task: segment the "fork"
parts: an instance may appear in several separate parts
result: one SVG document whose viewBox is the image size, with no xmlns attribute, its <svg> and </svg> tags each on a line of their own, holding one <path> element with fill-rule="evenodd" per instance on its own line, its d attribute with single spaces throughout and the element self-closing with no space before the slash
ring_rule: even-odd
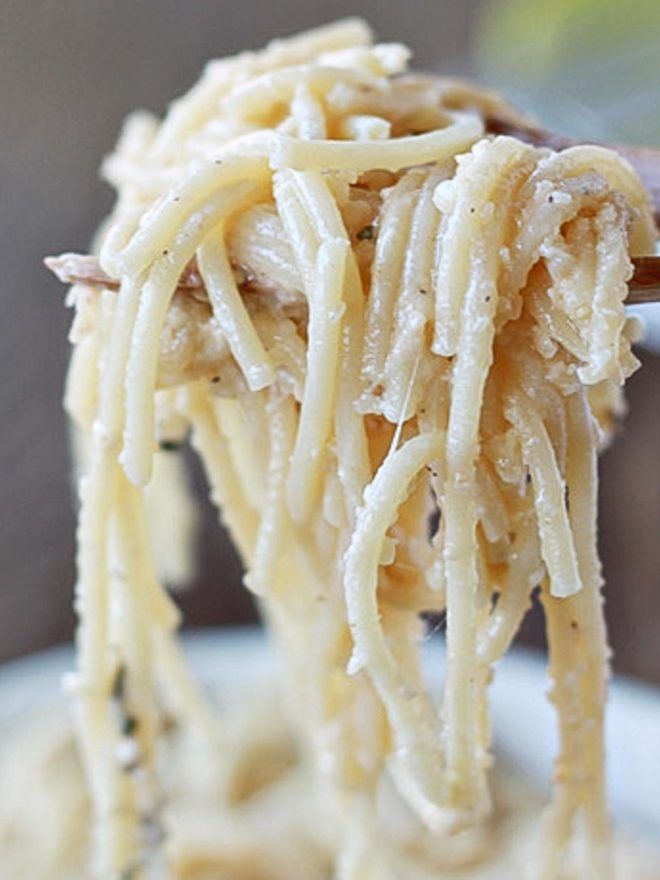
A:
<svg viewBox="0 0 660 880">
<path fill-rule="evenodd" d="M 515 121 L 493 114 L 484 116 L 487 133 L 509 135 L 537 147 L 547 147 L 559 151 L 585 142 L 552 132 L 522 121 L 517 117 Z M 95 257 L 75 254 L 63 254 L 58 257 L 46 257 L 43 263 L 64 283 L 85 283 L 113 289 L 118 287 L 118 282 L 104 273 Z M 637 172 L 651 197 L 656 224 L 660 229 L 660 150 L 615 144 L 603 144 L 617 152 L 630 162 Z M 633 257 L 633 275 L 629 282 L 629 291 L 626 303 L 632 305 L 660 302 L 660 256 Z M 205 299 L 205 293 L 202 279 L 193 261 L 184 271 L 179 281 L 178 290 L 190 292 L 195 298 Z"/>
<path fill-rule="evenodd" d="M 56 257 L 45 257 L 44 265 L 62 282 L 66 284 L 79 283 L 113 289 L 118 289 L 119 283 L 103 271 L 96 257 L 72 253 L 66 253 Z M 634 305 L 660 302 L 660 256 L 633 257 L 633 275 L 628 284 L 629 291 L 625 304 Z M 203 281 L 193 260 L 186 268 L 180 278 L 177 291 L 188 293 L 197 299 L 204 301 L 206 297 Z"/>
</svg>

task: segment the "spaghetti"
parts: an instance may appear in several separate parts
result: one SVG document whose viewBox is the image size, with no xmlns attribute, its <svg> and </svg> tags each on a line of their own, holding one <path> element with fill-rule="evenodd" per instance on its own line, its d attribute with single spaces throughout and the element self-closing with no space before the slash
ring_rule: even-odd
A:
<svg viewBox="0 0 660 880">
<path fill-rule="evenodd" d="M 505 137 L 484 137 L 482 114 L 494 107 L 514 117 L 492 94 L 449 80 L 405 74 L 407 51 L 399 45 L 373 45 L 363 23 L 350 20 L 208 66 L 198 85 L 172 106 L 162 124 L 143 112 L 130 118 L 104 173 L 119 192 L 116 206 L 99 237 L 99 264 L 120 290 L 77 284 L 70 295 L 78 310 L 67 399 L 83 455 L 78 536 L 78 668 L 73 685 L 78 733 L 94 814 L 94 872 L 101 878 L 226 876 L 184 868 L 187 843 L 160 766 L 167 751 L 162 718 L 172 717 L 208 750 L 222 737 L 183 663 L 174 637 L 179 615 L 155 572 L 183 568 L 170 552 L 185 530 L 172 495 L 156 552 L 150 552 L 148 501 L 163 480 L 181 482 L 175 471 L 155 466 L 188 431 L 206 469 L 211 491 L 245 563 L 247 585 L 256 595 L 283 659 L 288 705 L 315 795 L 314 821 L 327 825 L 324 855 L 299 875 L 356 878 L 421 875 L 413 843 L 397 843 L 379 806 L 386 788 L 420 840 L 478 841 L 492 808 L 487 688 L 495 661 L 507 650 L 539 584 L 548 624 L 551 675 L 561 737 L 553 799 L 544 817 L 532 875 L 539 880 L 564 877 L 570 853 L 575 878 L 613 878 L 603 770 L 603 713 L 608 662 L 596 543 L 596 455 L 621 407 L 621 383 L 637 367 L 623 305 L 633 255 L 650 252 L 656 239 L 647 197 L 631 168 L 611 151 L 581 146 L 557 154 Z M 442 703 L 438 709 L 421 674 L 421 612 L 446 612 L 447 663 Z M 193 260 L 205 288 L 198 296 L 177 287 Z M 245 865 L 227 876 L 262 876 L 245 855 Z"/>
</svg>

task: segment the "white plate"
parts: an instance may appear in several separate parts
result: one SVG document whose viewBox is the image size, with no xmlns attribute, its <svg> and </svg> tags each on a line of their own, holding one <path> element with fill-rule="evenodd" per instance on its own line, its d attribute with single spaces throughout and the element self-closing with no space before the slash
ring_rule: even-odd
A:
<svg viewBox="0 0 660 880">
<path fill-rule="evenodd" d="M 660 690 L 619 678 L 613 681 L 610 691 L 607 731 L 608 743 L 608 770 L 612 806 L 617 820 L 642 832 L 653 841 L 660 839 Z M 551 776 L 552 760 L 556 747 L 556 725 L 552 708 L 544 696 L 548 686 L 543 658 L 535 652 L 515 649 L 497 667 L 491 699 L 497 748 L 515 766 L 537 784 L 546 786 Z M 191 664 L 201 679 L 229 694 L 239 688 L 250 688 L 272 669 L 272 661 L 266 641 L 259 630 L 247 628 L 200 631 L 183 637 Z M 0 731 L 24 712 L 63 700 L 60 684 L 62 675 L 73 666 L 73 648 L 65 645 L 0 667 Z M 427 659 L 437 675 L 442 663 L 440 641 L 435 639 L 428 644 Z"/>
</svg>

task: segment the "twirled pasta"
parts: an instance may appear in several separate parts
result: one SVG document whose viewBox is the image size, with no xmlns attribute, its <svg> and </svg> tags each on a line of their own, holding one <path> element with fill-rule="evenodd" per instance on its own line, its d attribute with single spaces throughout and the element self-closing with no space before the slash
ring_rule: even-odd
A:
<svg viewBox="0 0 660 880">
<path fill-rule="evenodd" d="M 167 546 L 149 556 L 143 487 L 150 482 L 156 447 L 183 418 L 207 471 L 212 490 L 285 663 L 287 695 L 298 741 L 310 756 L 309 786 L 322 793 L 330 859 L 343 880 L 389 876 L 406 858 L 376 807 L 383 786 L 390 785 L 419 821 L 418 840 L 488 827 L 491 754 L 486 693 L 493 665 L 507 649 L 538 584 L 547 617 L 553 689 L 562 734 L 555 795 L 544 822 L 533 877 L 559 879 L 574 832 L 585 842 L 574 876 L 602 880 L 613 875 L 603 777 L 603 713 L 607 660 L 595 540 L 597 447 L 607 439 L 605 400 L 617 399 L 622 381 L 635 367 L 623 307 L 632 254 L 651 251 L 655 235 L 646 196 L 632 170 L 615 153 L 584 146 L 556 154 L 504 137 L 485 137 L 480 110 L 497 105 L 495 97 L 452 81 L 403 75 L 408 52 L 398 45 L 372 46 L 365 25 L 352 21 L 209 66 L 198 85 L 174 105 L 161 125 L 144 115 L 132 117 L 106 170 L 120 197 L 100 237 L 100 263 L 121 289 L 75 296 L 79 307 L 67 403 L 85 439 L 87 465 L 81 482 L 78 567 L 79 661 L 75 690 L 79 735 L 95 816 L 95 871 L 104 878 L 166 876 L 187 844 L 163 793 L 158 729 L 164 708 L 208 741 L 213 729 L 179 662 L 172 636 L 178 619 L 153 570 Z M 420 663 L 421 611 L 447 612 L 447 658 L 443 702 L 438 709 L 424 682 Z M 181 273 L 195 256 L 209 304 L 175 293 Z M 188 336 L 168 331 L 177 309 Z M 164 852 L 154 828 L 167 829 L 172 843 Z M 128 742 L 133 752 L 132 772 L 120 764 Z M 429 519 L 435 510 L 440 524 L 430 538 Z"/>
</svg>

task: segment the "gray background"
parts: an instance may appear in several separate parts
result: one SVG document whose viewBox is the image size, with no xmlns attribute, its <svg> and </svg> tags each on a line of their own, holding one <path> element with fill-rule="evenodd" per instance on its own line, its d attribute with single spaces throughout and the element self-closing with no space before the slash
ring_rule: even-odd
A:
<svg viewBox="0 0 660 880">
<path fill-rule="evenodd" d="M 69 485 L 66 428 L 60 407 L 70 315 L 63 307 L 63 289 L 40 267 L 43 255 L 68 250 L 85 250 L 92 231 L 111 205 L 111 192 L 98 181 L 96 168 L 112 145 L 124 115 L 141 105 L 162 113 L 167 101 L 191 85 L 207 58 L 261 45 L 268 39 L 347 14 L 364 14 L 382 39 L 399 39 L 413 47 L 418 66 L 452 71 L 471 69 L 467 48 L 478 9 L 477 0 L 406 0 L 402 2 L 343 2 L 183 0 L 59 2 L 0 0 L 0 291 L 3 307 L 0 347 L 0 661 L 70 637 L 74 523 Z M 601 546 L 609 582 L 608 608 L 619 668 L 660 680 L 660 540 L 660 477 L 657 451 L 660 432 L 660 361 L 647 355 L 646 369 L 631 382 L 628 433 L 604 460 Z M 207 516 L 202 537 L 200 575 L 183 600 L 189 624 L 243 622 L 253 616 L 252 604 L 239 585 L 239 567 L 233 552 Z M 540 639 L 537 616 L 527 626 L 526 638 Z"/>
</svg>

